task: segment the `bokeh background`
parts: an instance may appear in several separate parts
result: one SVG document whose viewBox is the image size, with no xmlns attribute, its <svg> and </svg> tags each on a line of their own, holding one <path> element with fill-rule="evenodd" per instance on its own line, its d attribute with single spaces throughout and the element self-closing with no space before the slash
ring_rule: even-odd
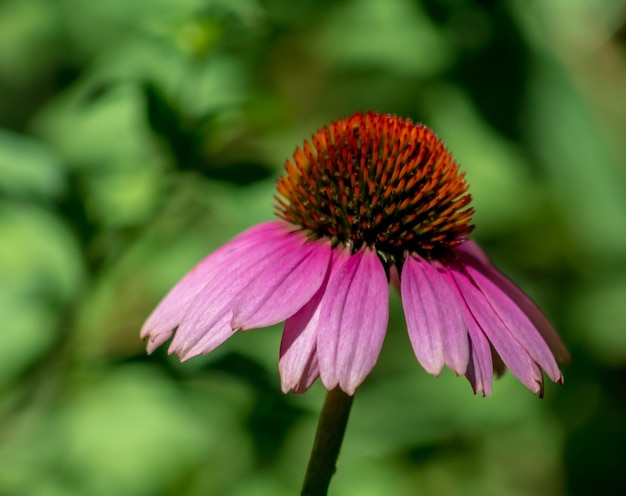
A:
<svg viewBox="0 0 626 496">
<path fill-rule="evenodd" d="M 294 148 L 323 124 L 360 110 L 394 113 L 426 123 L 441 136 L 467 173 L 477 212 L 475 236 L 498 265 L 536 299 L 558 328 L 574 355 L 563 388 L 549 384 L 541 401 L 508 374 L 496 382 L 492 398 L 474 396 L 467 382 L 446 371 L 437 379 L 425 374 L 412 355 L 398 297 L 393 294 L 390 328 L 380 361 L 358 393 L 331 495 L 622 495 L 626 433 L 626 2 L 619 0 L 130 0 L 0 0 L 0 481 L 1 496 L 165 495 L 280 496 L 298 494 L 324 392 L 319 384 L 303 396 L 281 394 L 277 370 L 280 327 L 239 334 L 210 355 L 181 364 L 162 349 L 149 358 L 137 334 L 142 323 L 165 292 L 203 256 L 250 225 L 272 218 L 274 182 Z"/>
</svg>

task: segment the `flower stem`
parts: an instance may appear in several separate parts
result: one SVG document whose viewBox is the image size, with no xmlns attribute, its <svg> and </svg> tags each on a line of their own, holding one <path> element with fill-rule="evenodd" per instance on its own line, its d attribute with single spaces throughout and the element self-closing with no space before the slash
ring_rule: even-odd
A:
<svg viewBox="0 0 626 496">
<path fill-rule="evenodd" d="M 352 403 L 354 397 L 344 393 L 340 388 L 336 388 L 328 392 L 319 420 L 313 446 L 302 489 L 301 496 L 326 496 L 331 479 L 336 470 L 336 463 L 345 432 Z"/>
</svg>

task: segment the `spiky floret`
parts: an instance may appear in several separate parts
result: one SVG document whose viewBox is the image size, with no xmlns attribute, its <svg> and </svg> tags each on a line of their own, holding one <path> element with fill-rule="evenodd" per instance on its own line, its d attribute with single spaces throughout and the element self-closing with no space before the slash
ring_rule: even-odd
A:
<svg viewBox="0 0 626 496">
<path fill-rule="evenodd" d="M 470 223 L 473 209 L 467 206 L 471 199 L 465 178 L 440 139 L 427 127 L 395 116 L 372 113 L 358 113 L 350 117 L 339 120 L 316 132 L 285 164 L 286 171 L 279 179 L 276 211 L 279 217 L 307 231 L 312 238 L 328 238 L 357 250 L 364 245 L 374 247 L 379 253 L 400 261 L 405 252 L 413 252 L 427 258 L 432 258 L 463 242 L 474 227 Z"/>
</svg>

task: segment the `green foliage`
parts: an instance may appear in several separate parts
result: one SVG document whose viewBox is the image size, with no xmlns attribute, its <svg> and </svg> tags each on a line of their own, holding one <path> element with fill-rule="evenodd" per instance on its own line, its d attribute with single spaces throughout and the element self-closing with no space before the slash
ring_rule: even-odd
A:
<svg viewBox="0 0 626 496">
<path fill-rule="evenodd" d="M 3 324 L 0 343 L 0 495 L 289 495 L 298 493 L 324 391 L 318 384 L 304 396 L 280 394 L 277 365 L 280 328 L 238 334 L 212 354 L 181 364 L 161 350 L 148 358 L 137 333 L 144 319 L 169 288 L 202 257 L 250 225 L 272 218 L 274 181 L 286 158 L 318 127 L 360 109 L 394 113 L 426 123 L 442 137 L 467 174 L 476 209 L 476 236 L 497 264 L 540 303 L 570 346 L 574 359 L 562 388 L 548 385 L 544 402 L 534 397 L 508 374 L 496 382 L 492 398 L 474 397 L 466 382 L 446 372 L 436 379 L 423 372 L 412 355 L 398 298 L 393 296 L 390 329 L 379 364 L 358 393 L 331 495 L 585 495 L 621 485 L 621 453 L 626 442 L 626 313 L 626 87 L 625 6 L 622 0 L 575 1 L 369 0 L 364 1 L 210 0 L 93 1 L 5 0 L 0 2 L 0 308 Z"/>
</svg>

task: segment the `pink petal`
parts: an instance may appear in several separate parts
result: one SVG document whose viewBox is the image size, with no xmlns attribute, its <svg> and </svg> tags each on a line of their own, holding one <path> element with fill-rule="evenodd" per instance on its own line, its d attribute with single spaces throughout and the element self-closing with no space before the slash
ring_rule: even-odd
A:
<svg viewBox="0 0 626 496">
<path fill-rule="evenodd" d="M 224 272 L 224 267 L 231 267 L 257 245 L 274 238 L 279 240 L 284 238 L 286 230 L 286 223 L 278 221 L 263 223 L 244 232 L 208 256 L 192 269 L 164 298 L 152 313 L 143 326 L 140 334 L 142 339 L 149 337 L 148 352 L 151 352 L 168 339 L 174 330 L 180 323 L 189 306 L 207 283 Z"/>
<path fill-rule="evenodd" d="M 466 377 L 470 383 L 475 394 L 482 392 L 484 397 L 491 395 L 492 387 L 493 368 L 488 373 L 486 370 L 487 362 L 482 361 L 481 356 L 483 355 L 474 348 L 474 344 L 479 344 L 482 342 L 478 341 L 479 342 L 471 342 L 471 356 L 466 373 Z M 491 356 L 488 357 L 489 363 L 491 365 Z"/>
<path fill-rule="evenodd" d="M 463 262 L 476 268 L 510 298 L 527 316 L 546 342 L 558 362 L 565 363 L 570 363 L 570 354 L 555 329 L 542 312 L 528 296 L 515 284 L 495 268 L 480 247 L 474 241 L 470 240 L 459 246 L 455 249 Z"/>
<path fill-rule="evenodd" d="M 311 355 L 309 363 L 307 362 L 306 366 L 302 373 L 300 381 L 292 388 L 294 393 L 298 394 L 302 394 L 307 391 L 320 376 L 318 359 L 316 351 Z"/>
<path fill-rule="evenodd" d="M 208 353 L 232 335 L 235 330 L 231 325 L 233 307 L 241 292 L 254 280 L 273 268 L 277 262 L 292 253 L 298 253 L 307 241 L 303 233 L 283 231 L 282 236 L 273 236 L 260 240 L 255 247 L 250 247 L 228 265 L 223 266 L 205 286 L 190 305 L 182 320 L 169 348 L 169 352 L 178 354 L 182 361 L 196 355 Z"/>
<path fill-rule="evenodd" d="M 462 273 L 455 269 L 451 269 L 450 273 L 456 283 L 462 297 L 465 301 L 469 310 L 484 333 L 513 374 L 534 393 L 541 392 L 543 387 L 543 379 L 541 371 L 537 364 L 531 358 L 526 349 L 522 347 L 509 331 L 493 308 L 488 300 L 469 278 L 466 274 Z"/>
<path fill-rule="evenodd" d="M 431 264 L 416 256 L 408 256 L 404 263 L 401 278 L 401 295 L 409 336 L 418 361 L 431 374 L 438 375 L 445 363 L 459 375 L 466 373 L 469 357 L 469 341 L 462 312 L 456 296 L 443 275 Z"/>
<path fill-rule="evenodd" d="M 345 251 L 333 250 L 330 267 L 321 286 L 313 298 L 296 313 L 286 321 L 281 343 L 279 366 L 282 390 L 286 393 L 290 390 L 299 393 L 306 391 L 319 376 L 319 368 L 317 356 L 317 334 L 320 324 L 320 304 L 326 290 L 328 281 L 346 261 L 349 257 Z"/>
<path fill-rule="evenodd" d="M 182 362 L 201 354 L 208 354 L 223 343 L 237 331 L 231 327 L 230 323 L 232 319 L 232 312 L 228 307 L 230 300 L 218 306 L 216 301 L 216 309 L 213 313 L 212 319 L 202 327 L 198 328 L 201 332 L 193 333 L 193 323 L 183 328 L 181 334 L 181 328 L 177 329 L 176 333 L 168 349 L 168 354 L 176 354 Z M 184 335 L 190 336 L 189 340 L 184 340 Z M 180 340 L 175 339 L 180 335 Z"/>
<path fill-rule="evenodd" d="M 281 388 L 284 393 L 293 390 L 298 393 L 306 391 L 319 376 L 319 367 L 316 353 L 317 339 L 316 326 L 319 315 L 319 301 L 313 301 L 308 304 L 286 322 L 280 346 L 279 368 L 281 380 Z"/>
<path fill-rule="evenodd" d="M 490 396 L 492 390 L 493 370 L 492 351 L 490 343 L 479 326 L 464 300 L 461 297 L 467 327 L 470 339 L 470 348 L 471 352 L 466 375 L 473 389 L 475 394 L 482 391 L 484 396 Z"/>
<path fill-rule="evenodd" d="M 351 255 L 347 261 L 331 278 L 322 300 L 317 343 L 317 349 L 321 379 L 327 389 L 331 390 L 338 385 L 347 393 L 352 395 L 376 363 L 382 346 L 387 327 L 389 306 L 388 301 L 388 283 L 386 273 L 375 251 L 367 249 Z"/>
<path fill-rule="evenodd" d="M 552 353 L 543 338 L 528 318 L 514 302 L 492 282 L 476 269 L 468 265 L 466 269 L 494 310 L 514 337 L 526 350 L 536 363 L 542 367 L 554 382 L 563 382 L 563 378 L 560 370 Z"/>
<path fill-rule="evenodd" d="M 241 292 L 234 306 L 231 327 L 239 329 L 246 329 L 264 327 L 281 322 L 293 315 L 314 296 L 320 287 L 328 271 L 331 252 L 331 246 L 329 242 L 309 242 L 298 248 L 288 253 L 247 285 Z"/>
</svg>

